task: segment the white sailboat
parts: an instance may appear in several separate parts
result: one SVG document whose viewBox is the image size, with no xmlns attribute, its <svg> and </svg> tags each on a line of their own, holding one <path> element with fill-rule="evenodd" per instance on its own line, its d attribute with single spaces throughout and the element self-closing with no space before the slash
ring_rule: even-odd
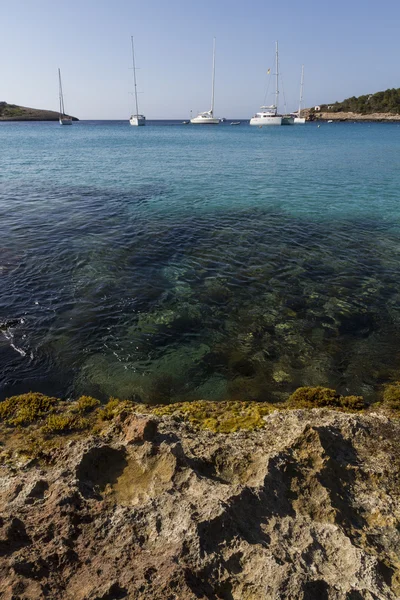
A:
<svg viewBox="0 0 400 600">
<path fill-rule="evenodd" d="M 282 125 L 282 116 L 278 114 L 279 85 L 279 72 L 278 49 L 278 42 L 276 42 L 276 51 L 275 55 L 276 63 L 275 65 L 276 69 L 275 78 L 276 76 L 275 103 L 270 106 L 260 106 L 261 110 L 254 115 L 250 120 L 250 125 L 262 127 L 263 126 L 278 126 Z"/>
<path fill-rule="evenodd" d="M 303 99 L 303 95 L 304 75 L 304 65 L 302 65 L 301 77 L 300 92 L 299 108 L 297 114 L 294 114 L 294 124 L 305 124 L 306 120 L 304 117 L 301 117 L 301 111 Z"/>
<path fill-rule="evenodd" d="M 134 89 L 135 103 L 136 113 L 131 115 L 129 122 L 133 126 L 142 126 L 146 125 L 146 116 L 139 114 L 137 94 L 136 71 L 135 62 L 134 49 L 134 45 L 133 36 L 131 36 L 132 54 L 133 75 Z"/>
<path fill-rule="evenodd" d="M 198 114 L 197 116 L 190 120 L 190 124 L 219 124 L 220 119 L 214 117 L 214 101 L 215 79 L 215 37 L 213 40 L 213 56 L 212 79 L 212 87 L 211 108 L 210 110 Z"/>
<path fill-rule="evenodd" d="M 58 69 L 59 81 L 59 101 L 60 105 L 59 112 L 59 124 L 62 125 L 72 125 L 72 117 L 69 116 L 65 114 L 65 110 L 64 103 L 62 87 L 61 76 L 60 68 Z"/>
</svg>

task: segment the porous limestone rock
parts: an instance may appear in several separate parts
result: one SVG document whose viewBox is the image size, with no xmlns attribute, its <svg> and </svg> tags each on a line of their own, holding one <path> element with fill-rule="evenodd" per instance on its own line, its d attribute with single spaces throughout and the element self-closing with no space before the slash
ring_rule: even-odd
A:
<svg viewBox="0 0 400 600">
<path fill-rule="evenodd" d="M 51 451 L 45 464 L 33 461 L 17 469 L 11 464 L 2 466 L 0 485 L 0 597 L 5 600 L 29 600 L 43 598 L 54 600 L 113 600 L 125 598 L 140 600 L 263 600 L 394 600 L 400 596 L 399 422 L 378 414 L 345 414 L 326 409 L 277 411 L 265 417 L 265 429 L 224 434 L 200 431 L 174 416 L 161 417 L 149 436 L 134 433 L 149 427 L 147 419 L 135 421 L 123 415 L 103 434 L 70 441 Z"/>
</svg>

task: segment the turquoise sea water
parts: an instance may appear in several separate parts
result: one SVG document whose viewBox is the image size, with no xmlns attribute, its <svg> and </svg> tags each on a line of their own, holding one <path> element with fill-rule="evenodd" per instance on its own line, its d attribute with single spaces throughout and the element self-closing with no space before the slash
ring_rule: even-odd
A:
<svg viewBox="0 0 400 600">
<path fill-rule="evenodd" d="M 326 385 L 374 399 L 385 382 L 400 378 L 400 126 L 395 124 L 328 124 L 262 129 L 224 124 L 214 127 L 183 126 L 175 122 L 154 122 L 143 128 L 131 128 L 127 122 L 81 122 L 62 128 L 56 123 L 0 123 L 0 398 L 31 389 L 69 397 L 84 393 L 106 398 L 110 395 L 152 402 L 199 398 L 220 399 L 229 398 L 282 399 L 299 385 Z"/>
</svg>

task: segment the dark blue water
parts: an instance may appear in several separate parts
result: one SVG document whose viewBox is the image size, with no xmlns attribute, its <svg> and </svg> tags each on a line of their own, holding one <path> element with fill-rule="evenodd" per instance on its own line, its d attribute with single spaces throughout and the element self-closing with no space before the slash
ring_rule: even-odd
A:
<svg viewBox="0 0 400 600">
<path fill-rule="evenodd" d="M 145 128 L 131 128 L 127 122 L 79 122 L 66 129 L 55 123 L 0 123 L 0 398 L 32 389 L 67 397 L 85 393 L 105 398 L 111 395 L 151 402 L 198 398 L 215 399 L 231 398 L 282 399 L 300 385 L 326 385 L 375 399 L 384 383 L 400 377 L 400 236 L 400 126 L 393 124 L 329 124 L 274 128 L 230 127 L 229 122 L 215 127 L 185 126 L 175 122 L 150 122 Z"/>
</svg>

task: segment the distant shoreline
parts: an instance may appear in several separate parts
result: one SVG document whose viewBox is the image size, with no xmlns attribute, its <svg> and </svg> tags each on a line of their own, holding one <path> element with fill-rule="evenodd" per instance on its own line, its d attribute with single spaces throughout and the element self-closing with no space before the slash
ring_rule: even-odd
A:
<svg viewBox="0 0 400 600">
<path fill-rule="evenodd" d="M 400 115 L 396 115 L 389 113 L 382 113 L 362 114 L 350 112 L 315 112 L 313 115 L 314 119 L 310 119 L 310 112 L 307 116 L 310 121 L 328 121 L 330 120 L 340 122 L 400 122 Z"/>
<path fill-rule="evenodd" d="M 24 121 L 59 121 L 59 113 L 55 111 L 31 108 L 6 103 L 8 102 L 0 102 L 0 121 L 8 122 L 13 121 L 23 122 Z M 78 121 L 79 119 L 75 117 L 72 117 L 73 121 Z"/>
<path fill-rule="evenodd" d="M 323 112 L 311 114 L 303 110 L 301 115 L 306 117 L 307 122 L 327 122 L 329 121 L 338 122 L 390 123 L 400 123 L 400 115 L 395 115 L 384 113 L 377 113 L 368 115 L 364 115 L 355 113 L 329 113 Z M 0 115 L 0 122 L 58 122 L 59 116 L 58 112 L 36 109 L 24 109 L 32 113 L 16 116 L 4 116 Z M 107 119 L 79 119 L 72 116 L 73 122 L 128 122 L 129 118 Z M 167 118 L 159 119 L 148 119 L 148 123 L 169 122 L 176 124 L 182 123 L 184 119 L 175 118 L 173 119 Z M 231 121 L 239 121 L 244 124 L 249 121 L 249 117 L 240 119 L 236 118 L 227 118 L 225 125 L 229 125 Z"/>
</svg>

